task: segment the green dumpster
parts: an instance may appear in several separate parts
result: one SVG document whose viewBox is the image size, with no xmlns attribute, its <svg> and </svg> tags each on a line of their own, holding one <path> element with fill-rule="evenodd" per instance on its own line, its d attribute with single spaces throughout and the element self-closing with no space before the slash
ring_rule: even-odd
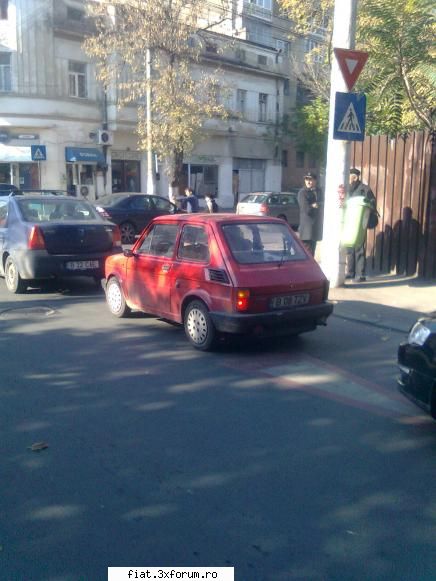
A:
<svg viewBox="0 0 436 581">
<path fill-rule="evenodd" d="M 355 196 L 348 198 L 346 204 L 341 239 L 342 245 L 346 247 L 358 248 L 364 243 L 371 206 L 368 201 L 364 196 Z"/>
</svg>

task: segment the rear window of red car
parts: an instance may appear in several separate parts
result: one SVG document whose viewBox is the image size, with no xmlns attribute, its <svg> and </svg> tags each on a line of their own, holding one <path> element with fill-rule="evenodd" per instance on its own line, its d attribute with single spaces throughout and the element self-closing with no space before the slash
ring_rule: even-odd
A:
<svg viewBox="0 0 436 581">
<path fill-rule="evenodd" d="M 231 224 L 223 225 L 222 228 L 227 243 L 236 261 L 241 264 L 256 264 L 276 262 L 285 262 L 301 260 L 306 260 L 307 256 L 292 235 L 287 225 L 282 224 L 260 222 L 258 223 L 251 222 L 249 223 Z"/>
</svg>

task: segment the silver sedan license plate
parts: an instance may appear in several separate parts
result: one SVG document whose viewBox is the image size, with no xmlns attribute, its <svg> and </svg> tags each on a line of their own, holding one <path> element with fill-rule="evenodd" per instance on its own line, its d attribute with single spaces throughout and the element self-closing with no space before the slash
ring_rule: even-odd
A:
<svg viewBox="0 0 436 581">
<path fill-rule="evenodd" d="M 66 263 L 66 268 L 69 270 L 84 270 L 95 269 L 99 267 L 99 261 L 97 260 L 89 260 L 85 261 L 71 261 Z"/>
<path fill-rule="evenodd" d="M 290 295 L 285 296 L 281 296 L 275 297 L 271 299 L 271 308 L 275 309 L 284 308 L 294 307 L 304 305 L 308 303 L 310 296 L 308 292 L 304 294 Z"/>
</svg>

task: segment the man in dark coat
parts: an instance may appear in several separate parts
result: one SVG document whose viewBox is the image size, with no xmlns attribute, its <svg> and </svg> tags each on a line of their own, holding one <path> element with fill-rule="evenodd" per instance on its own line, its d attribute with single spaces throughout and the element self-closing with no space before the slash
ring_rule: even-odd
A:
<svg viewBox="0 0 436 581">
<path fill-rule="evenodd" d="M 189 213 L 197 213 L 199 210 L 199 202 L 197 197 L 194 193 L 192 189 L 186 186 L 185 191 L 185 195 L 186 197 L 185 204 L 186 211 Z"/>
<path fill-rule="evenodd" d="M 322 240 L 324 205 L 324 198 L 321 189 L 317 187 L 317 176 L 309 171 L 304 177 L 305 186 L 298 191 L 298 200 L 300 211 L 299 236 L 302 241 L 311 254 L 314 255 L 317 241 Z"/>
<path fill-rule="evenodd" d="M 363 244 L 357 248 L 347 248 L 347 262 L 346 279 L 352 279 L 356 278 L 359 282 L 364 282 L 366 279 L 366 234 Z M 348 195 L 348 197 L 363 196 L 366 200 L 373 208 L 375 211 L 376 207 L 376 199 L 369 186 L 361 182 L 360 178 L 361 172 L 355 168 L 351 168 L 350 171 L 349 181 L 350 185 Z"/>
</svg>

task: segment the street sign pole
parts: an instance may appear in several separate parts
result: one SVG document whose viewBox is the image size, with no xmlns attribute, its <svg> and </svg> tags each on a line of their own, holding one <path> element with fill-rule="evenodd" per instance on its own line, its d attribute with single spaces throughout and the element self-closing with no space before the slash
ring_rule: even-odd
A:
<svg viewBox="0 0 436 581">
<path fill-rule="evenodd" d="M 345 252 L 340 243 L 343 211 L 341 207 L 340 197 L 341 185 L 347 188 L 351 154 L 350 143 L 333 139 L 334 127 L 335 99 L 337 92 L 347 92 L 346 83 L 341 73 L 337 60 L 333 58 L 332 61 L 328 143 L 326 173 L 325 196 L 324 229 L 323 240 L 321 246 L 321 267 L 329 280 L 332 288 L 343 285 L 345 278 Z M 354 49 L 357 6 L 357 0 L 335 0 L 333 36 L 333 46 L 348 49 Z"/>
</svg>

